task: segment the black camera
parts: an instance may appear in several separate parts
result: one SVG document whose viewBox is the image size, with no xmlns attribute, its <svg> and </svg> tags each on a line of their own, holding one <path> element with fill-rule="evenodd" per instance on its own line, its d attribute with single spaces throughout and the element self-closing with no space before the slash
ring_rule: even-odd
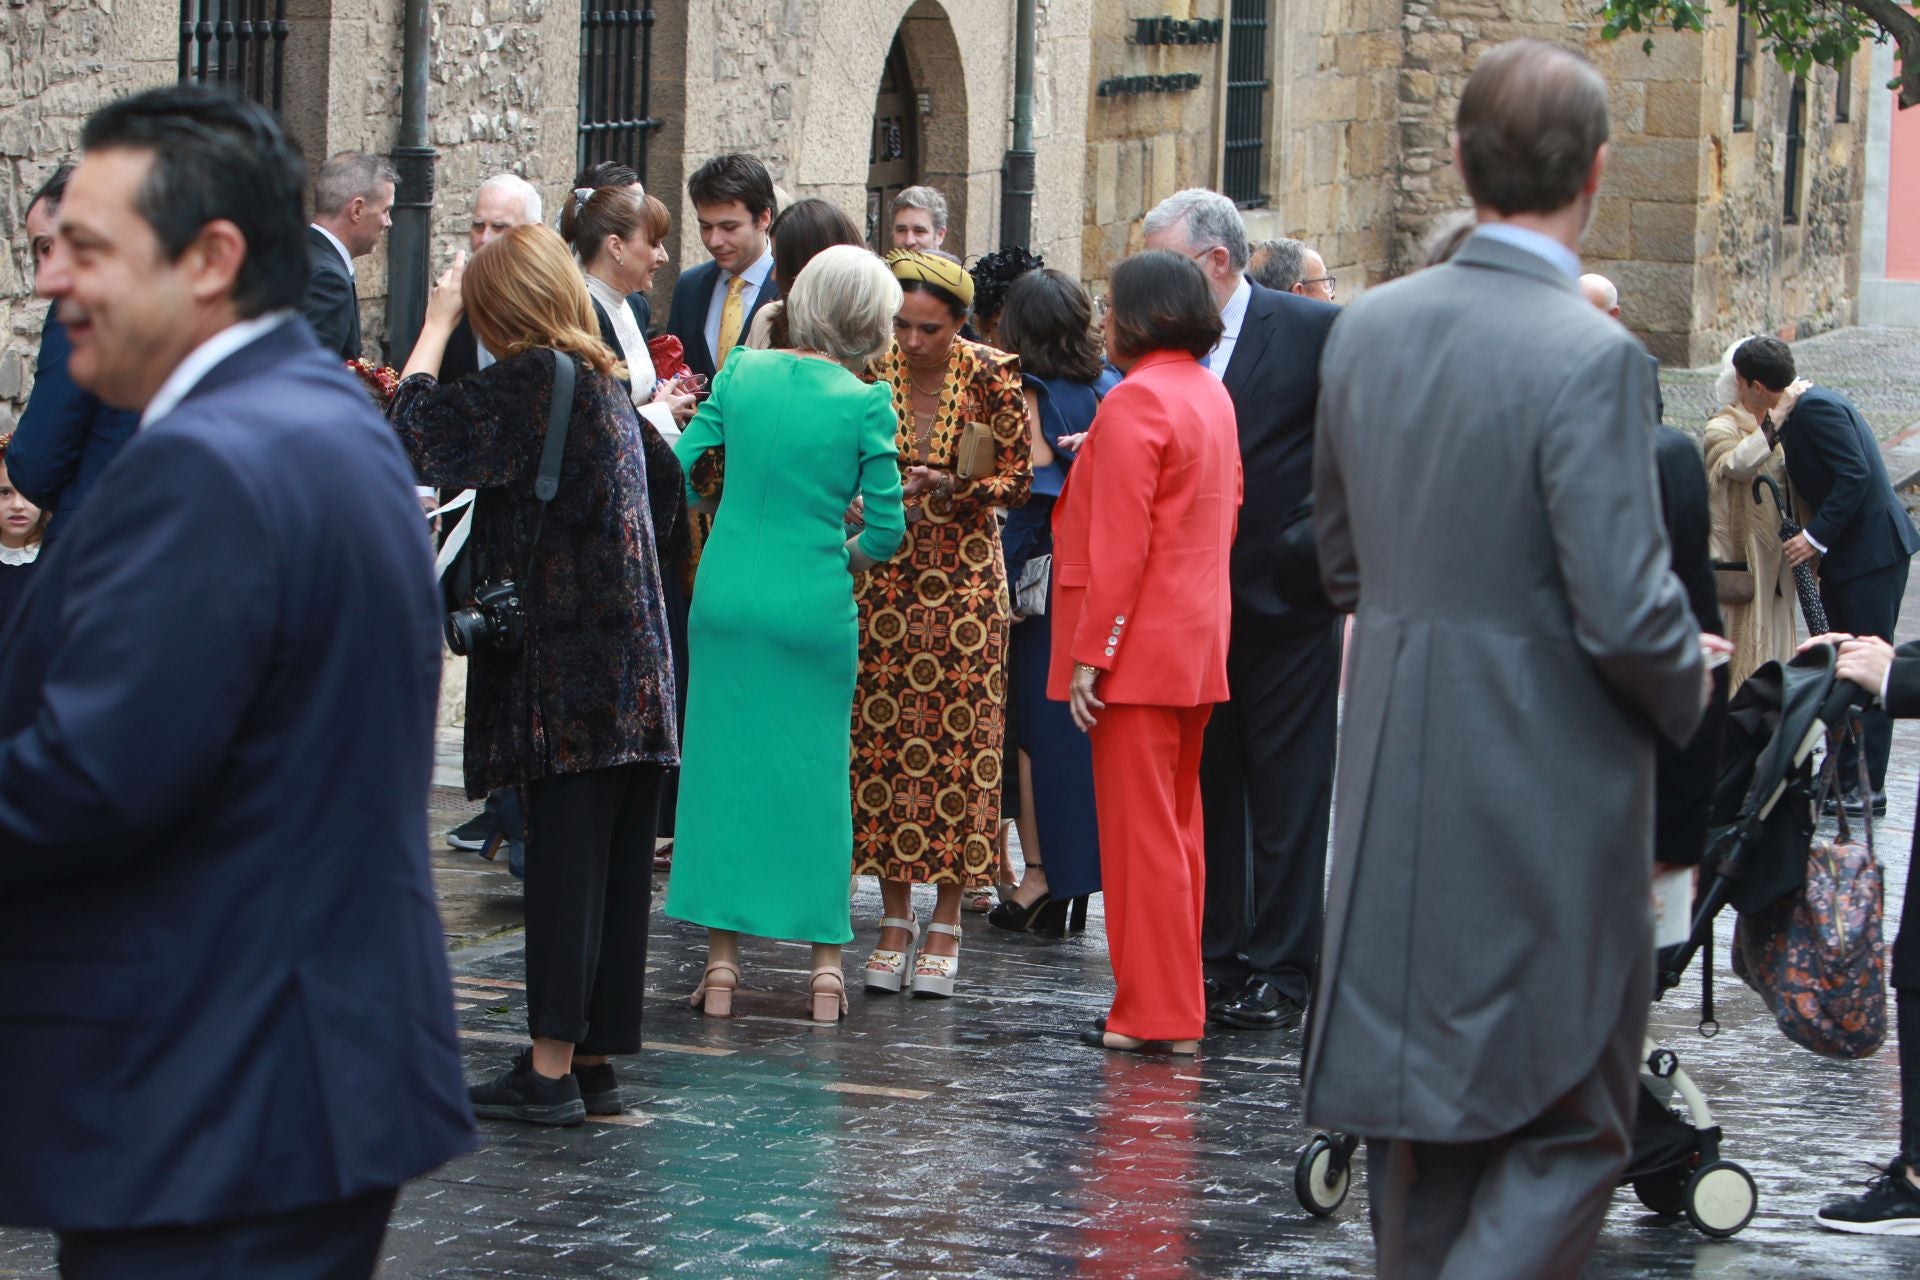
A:
<svg viewBox="0 0 1920 1280">
<path fill-rule="evenodd" d="M 517 652 L 524 646 L 526 632 L 525 607 L 516 584 L 508 579 L 483 583 L 473 593 L 467 606 L 450 612 L 446 621 L 447 644 L 455 655 L 466 656 L 483 648 L 505 653 Z"/>
</svg>

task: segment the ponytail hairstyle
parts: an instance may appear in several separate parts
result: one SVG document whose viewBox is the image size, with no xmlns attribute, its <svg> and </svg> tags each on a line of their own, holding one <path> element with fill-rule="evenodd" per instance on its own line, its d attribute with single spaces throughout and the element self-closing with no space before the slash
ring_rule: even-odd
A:
<svg viewBox="0 0 1920 1280">
<path fill-rule="evenodd" d="M 671 218 L 665 206 L 657 198 L 634 191 L 630 185 L 593 187 L 576 187 L 567 197 L 562 210 L 559 228 L 561 237 L 572 249 L 583 266 L 590 267 L 603 254 L 608 235 L 625 241 L 643 229 L 650 244 L 657 245 L 663 242 L 671 228 Z"/>
<path fill-rule="evenodd" d="M 461 290 L 473 332 L 487 349 L 503 360 L 539 346 L 577 355 L 599 374 L 624 379 L 627 371 L 599 335 L 599 326 L 581 271 L 561 239 L 551 230 L 536 223 L 513 228 L 476 251 L 466 270 Z"/>
</svg>

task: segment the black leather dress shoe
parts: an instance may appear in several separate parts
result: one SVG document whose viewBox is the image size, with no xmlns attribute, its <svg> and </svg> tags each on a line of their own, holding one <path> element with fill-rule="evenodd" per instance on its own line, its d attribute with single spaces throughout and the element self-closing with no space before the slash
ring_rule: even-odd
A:
<svg viewBox="0 0 1920 1280">
<path fill-rule="evenodd" d="M 1272 984 L 1263 980 L 1253 980 L 1235 997 L 1212 1013 L 1214 1021 L 1225 1027 L 1252 1030 L 1296 1027 L 1300 1023 L 1303 1011 L 1301 1007 Z"/>
<path fill-rule="evenodd" d="M 1834 817 L 1843 805 L 1849 817 L 1859 818 L 1865 815 L 1866 805 L 1862 802 L 1859 792 L 1857 788 L 1847 790 L 1837 797 L 1830 795 L 1823 806 L 1823 816 Z M 1874 817 L 1885 817 L 1887 810 L 1886 794 L 1883 789 L 1872 794 L 1872 809 Z"/>
<path fill-rule="evenodd" d="M 1224 982 L 1211 978 L 1203 979 L 1204 1000 L 1209 1019 L 1214 1017 L 1219 1009 L 1234 998 L 1235 994 Z"/>
</svg>

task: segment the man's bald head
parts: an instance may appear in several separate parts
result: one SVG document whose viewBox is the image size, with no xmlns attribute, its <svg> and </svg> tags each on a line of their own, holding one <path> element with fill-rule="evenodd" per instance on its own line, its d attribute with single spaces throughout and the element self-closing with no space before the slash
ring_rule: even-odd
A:
<svg viewBox="0 0 1920 1280">
<path fill-rule="evenodd" d="M 1481 58 L 1462 93 L 1456 120 L 1456 149 L 1463 180 L 1476 205 L 1506 217 L 1523 214 L 1552 214 L 1575 204 L 1597 178 L 1594 161 L 1609 137 L 1607 84 L 1592 64 L 1575 51 L 1539 40 L 1516 40 L 1495 47 Z"/>
<path fill-rule="evenodd" d="M 1621 312 L 1617 287 L 1606 277 L 1595 273 L 1586 273 L 1579 278 L 1578 285 L 1585 299 L 1597 309 L 1616 319 L 1620 318 Z"/>
</svg>

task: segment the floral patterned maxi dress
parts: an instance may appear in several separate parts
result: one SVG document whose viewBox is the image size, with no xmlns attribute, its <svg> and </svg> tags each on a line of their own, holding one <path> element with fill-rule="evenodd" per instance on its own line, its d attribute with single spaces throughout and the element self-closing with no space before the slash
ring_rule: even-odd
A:
<svg viewBox="0 0 1920 1280">
<path fill-rule="evenodd" d="M 995 837 L 999 823 L 1010 601 L 995 509 L 1024 504 L 1031 485 L 1029 441 L 1017 358 L 956 338 L 934 419 L 918 451 L 908 370 L 897 347 L 880 361 L 877 372 L 893 386 L 902 473 L 922 451 L 928 465 L 953 473 L 962 427 L 971 421 L 989 424 L 994 438 L 994 469 L 980 480 L 959 482 L 950 499 L 927 498 L 925 518 L 908 526 L 906 541 L 896 557 L 863 575 L 856 589 L 860 636 L 860 668 L 852 720 L 854 872 L 895 880 L 973 886 L 990 883 L 996 872 Z"/>
</svg>

